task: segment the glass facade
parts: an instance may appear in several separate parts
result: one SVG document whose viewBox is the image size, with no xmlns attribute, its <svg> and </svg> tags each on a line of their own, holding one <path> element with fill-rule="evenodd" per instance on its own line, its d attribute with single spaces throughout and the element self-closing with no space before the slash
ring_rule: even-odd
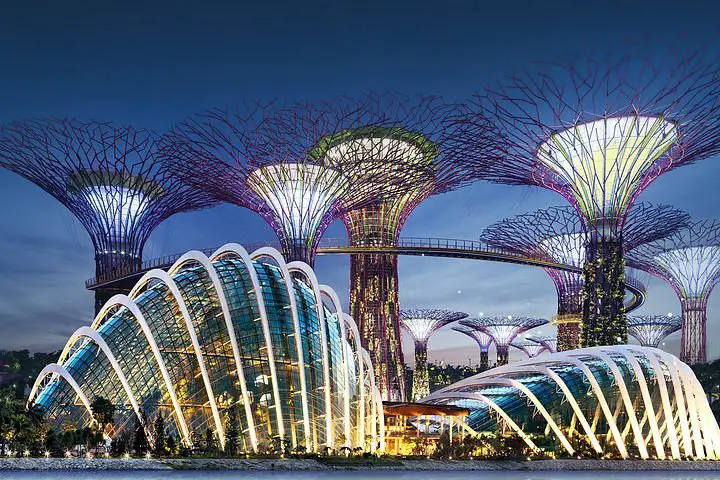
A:
<svg viewBox="0 0 720 480">
<path fill-rule="evenodd" d="M 82 327 L 70 339 L 57 364 L 48 365 L 37 378 L 29 400 L 42 409 L 57 428 L 81 427 L 92 421 L 90 405 L 98 396 L 108 398 L 117 408 L 111 436 L 132 425 L 138 414 L 144 415 L 149 426 L 161 411 L 171 433 L 189 446 L 193 436 L 210 429 L 224 446 L 224 431 L 230 412 L 239 420 L 244 448 L 249 451 L 281 440 L 292 449 L 318 450 L 324 446 L 377 449 L 381 444 L 382 411 L 369 358 L 356 337 L 357 329 L 352 319 L 340 310 L 339 300 L 329 287 L 319 286 L 312 272 L 303 265 L 285 264 L 277 250 L 262 249 L 249 256 L 239 245 L 229 244 L 208 258 L 196 251 L 183 256 L 168 272 L 149 271 L 129 294 L 111 298 L 90 327 Z"/>
<path fill-rule="evenodd" d="M 605 347 L 594 347 L 550 354 L 486 371 L 436 392 L 423 399 L 424 403 L 456 405 L 472 410 L 466 419 L 469 430 L 477 434 L 515 434 L 523 438 L 529 447 L 573 455 L 585 448 L 591 448 L 599 455 L 624 458 L 680 459 L 685 458 L 720 459 L 720 431 L 701 386 L 689 367 L 670 354 L 655 348 L 624 345 Z"/>
</svg>

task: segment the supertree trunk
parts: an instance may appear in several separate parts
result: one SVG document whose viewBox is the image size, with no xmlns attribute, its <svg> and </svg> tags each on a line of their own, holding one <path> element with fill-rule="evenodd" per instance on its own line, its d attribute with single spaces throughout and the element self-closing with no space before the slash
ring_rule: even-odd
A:
<svg viewBox="0 0 720 480">
<path fill-rule="evenodd" d="M 429 377 L 427 359 L 427 343 L 417 341 L 414 343 L 415 349 L 415 369 L 413 374 L 412 397 L 412 401 L 416 401 L 429 395 Z"/>
<path fill-rule="evenodd" d="M 509 360 L 509 346 L 497 346 L 497 366 L 507 365 Z"/>
<path fill-rule="evenodd" d="M 121 276 L 139 271 L 142 266 L 142 260 L 139 254 L 134 254 L 129 251 L 125 251 L 123 247 L 113 247 L 114 253 L 110 250 L 100 252 L 96 252 L 96 279 L 101 281 L 103 279 L 113 279 Z M 95 314 L 97 315 L 107 301 L 113 296 L 117 294 L 128 294 L 131 288 L 114 288 L 99 288 L 95 290 Z"/>
<path fill-rule="evenodd" d="M 586 259 L 583 271 L 584 284 L 583 289 L 583 323 L 581 331 L 581 343 L 583 347 L 627 344 L 627 324 L 624 305 L 625 285 L 624 275 L 625 263 L 623 256 L 622 240 L 594 234 L 587 246 Z"/>
<path fill-rule="evenodd" d="M 481 350 L 480 361 L 480 365 L 481 369 L 488 369 L 489 367 L 489 354 L 488 350 Z"/>
<path fill-rule="evenodd" d="M 707 361 L 706 352 L 706 315 L 707 299 L 704 297 L 695 297 L 691 298 L 683 298 L 681 302 L 682 308 L 682 314 L 681 351 L 680 360 L 688 364 L 704 363 Z"/>
<path fill-rule="evenodd" d="M 404 361 L 400 336 L 400 315 L 398 301 L 398 287 L 397 256 L 388 254 L 351 255 L 350 276 L 351 280 L 350 299 L 350 314 L 358 324 L 363 345 L 370 354 L 375 369 L 376 383 L 384 400 L 405 400 Z"/>
<path fill-rule="evenodd" d="M 300 239 L 296 240 L 289 239 L 280 242 L 283 256 L 286 262 L 301 261 L 307 264 L 311 267 L 314 267 L 314 261 L 316 250 L 316 248 L 308 246 L 305 240 Z"/>
<path fill-rule="evenodd" d="M 580 347 L 580 338 L 581 332 L 583 304 L 582 300 L 583 290 L 583 282 L 580 274 L 573 272 L 567 272 L 555 270 L 551 271 L 547 271 L 553 279 L 556 287 L 558 302 L 557 314 L 553 322 L 557 325 L 557 351 L 564 351 L 576 349 Z"/>
</svg>

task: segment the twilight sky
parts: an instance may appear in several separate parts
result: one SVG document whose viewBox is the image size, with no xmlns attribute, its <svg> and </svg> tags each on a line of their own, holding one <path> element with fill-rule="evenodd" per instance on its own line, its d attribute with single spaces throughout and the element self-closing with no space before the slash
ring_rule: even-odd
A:
<svg viewBox="0 0 720 480">
<path fill-rule="evenodd" d="M 438 1 L 218 2 L 180 1 L 140 2 L 25 1 L 4 4 L 0 16 L 0 123 L 34 117 L 55 116 L 129 123 L 162 131 L 185 117 L 208 108 L 256 100 L 301 100 L 388 90 L 445 96 L 448 101 L 462 100 L 504 76 L 533 69 L 533 62 L 561 60 L 579 52 L 597 56 L 628 44 L 648 47 L 672 45 L 688 52 L 704 44 L 720 50 L 720 5 L 714 2 L 542 1 Z M 1 349 L 28 348 L 34 351 L 60 349 L 74 329 L 91 321 L 93 298 L 82 283 L 94 273 L 92 246 L 80 223 L 51 197 L 20 177 L 0 170 L 0 307 Z M 474 314 L 551 317 L 555 311 L 555 290 L 542 269 L 479 261 L 407 257 L 400 259 L 401 300 L 403 307 L 450 308 Z M 563 203 L 563 198 L 546 190 L 481 183 L 425 201 L 411 216 L 402 235 L 476 239 L 485 226 L 503 217 Z M 145 259 L 229 242 L 250 243 L 275 238 L 271 230 L 254 213 L 228 204 L 213 209 L 174 216 L 153 232 L 144 254 Z M 641 200 L 669 203 L 689 212 L 695 218 L 717 218 L 720 204 L 720 157 L 665 174 L 642 195 Z M 467 337 L 445 329 L 431 339 L 429 358 L 457 363 L 477 362 L 477 349 Z M 348 296 L 349 259 L 343 256 L 319 257 L 315 265 L 320 281 L 334 287 L 343 300 Z M 643 276 L 649 288 L 649 301 L 638 313 L 679 313 L 679 300 L 662 281 Z M 713 332 L 720 327 L 720 294 L 714 294 L 708 308 L 708 358 L 720 357 L 720 345 Z M 335 221 L 324 237 L 345 237 L 344 227 Z M 666 349 L 678 353 L 679 333 L 669 337 Z M 406 342 L 406 359 L 412 359 L 411 342 Z"/>
</svg>

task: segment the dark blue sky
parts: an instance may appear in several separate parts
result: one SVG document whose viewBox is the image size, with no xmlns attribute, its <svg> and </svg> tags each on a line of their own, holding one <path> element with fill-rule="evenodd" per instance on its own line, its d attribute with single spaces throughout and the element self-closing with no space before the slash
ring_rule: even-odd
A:
<svg viewBox="0 0 720 480">
<path fill-rule="evenodd" d="M 164 130 L 184 117 L 213 106 L 276 98 L 294 100 L 386 90 L 443 95 L 449 100 L 460 100 L 508 74 L 533 69 L 533 62 L 562 59 L 571 54 L 601 55 L 631 45 L 648 47 L 672 45 L 689 52 L 703 45 L 720 49 L 720 8 L 713 2 L 544 1 L 332 2 L 85 2 L 30 1 L 4 4 L 0 13 L 0 123 L 40 116 L 92 118 Z M 94 271 L 91 243 L 79 223 L 46 193 L 4 170 L 0 175 L 0 323 L 3 333 L 0 348 L 60 349 L 73 330 L 90 322 L 93 298 L 81 285 Z M 401 297 L 404 306 L 451 308 L 473 313 L 551 316 L 555 308 L 554 288 L 543 270 L 509 265 L 444 259 L 404 258 L 400 261 Z M 484 226 L 502 217 L 565 202 L 559 196 L 543 190 L 480 183 L 460 191 L 427 200 L 409 219 L 404 235 L 476 238 Z M 178 215 L 158 227 L 144 252 L 147 258 L 234 241 L 245 243 L 274 238 L 270 229 L 252 213 L 227 205 L 205 211 Z M 698 217 L 718 217 L 720 157 L 666 174 L 640 197 L 644 200 L 671 203 Z M 471 343 L 459 334 L 442 331 L 431 341 L 429 357 L 457 362 L 476 356 Z M 335 287 L 342 299 L 348 295 L 348 258 L 323 256 L 316 264 L 320 280 Z M 660 281 L 650 280 L 650 300 L 643 313 L 679 312 L 679 304 L 671 290 Z M 720 326 L 720 301 L 717 294 L 709 304 L 710 328 Z M 344 229 L 335 223 L 325 237 L 344 237 Z M 709 342 L 709 357 L 720 356 L 720 342 Z M 678 334 L 669 341 L 670 350 L 676 349 Z"/>
</svg>

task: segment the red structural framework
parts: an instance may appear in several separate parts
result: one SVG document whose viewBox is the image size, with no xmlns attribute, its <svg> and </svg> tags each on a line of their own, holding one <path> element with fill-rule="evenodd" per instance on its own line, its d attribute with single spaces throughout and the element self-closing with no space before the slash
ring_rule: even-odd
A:
<svg viewBox="0 0 720 480">
<path fill-rule="evenodd" d="M 158 136 L 151 131 L 97 122 L 86 122 L 70 119 L 45 119 L 11 123 L 0 131 L 0 165 L 32 182 L 53 196 L 76 216 L 90 235 L 95 250 L 96 278 L 111 278 L 140 269 L 145 242 L 157 225 L 175 213 L 207 207 L 216 202 L 208 194 L 188 186 L 171 174 L 158 160 Z M 95 310 L 99 310 L 112 295 L 130 291 L 108 287 L 95 290 Z"/>
<path fill-rule="evenodd" d="M 496 156 L 481 156 L 479 163 L 486 179 L 507 184 L 540 186 L 558 192 L 579 212 L 590 238 L 586 251 L 582 343 L 589 346 L 627 343 L 626 322 L 622 305 L 624 296 L 622 235 L 628 212 L 638 195 L 659 176 L 670 170 L 708 157 L 720 151 L 720 62 L 705 51 L 681 58 L 666 52 L 653 56 L 637 51 L 619 59 L 611 56 L 605 61 L 575 60 L 569 63 L 549 65 L 535 74 L 514 76 L 476 99 L 467 108 L 466 121 L 472 124 L 476 108 L 480 113 L 480 137 L 487 118 L 494 123 L 502 137 Z M 471 134 L 466 137 L 467 144 L 475 140 Z M 471 145 L 464 151 L 472 152 Z"/>
</svg>

